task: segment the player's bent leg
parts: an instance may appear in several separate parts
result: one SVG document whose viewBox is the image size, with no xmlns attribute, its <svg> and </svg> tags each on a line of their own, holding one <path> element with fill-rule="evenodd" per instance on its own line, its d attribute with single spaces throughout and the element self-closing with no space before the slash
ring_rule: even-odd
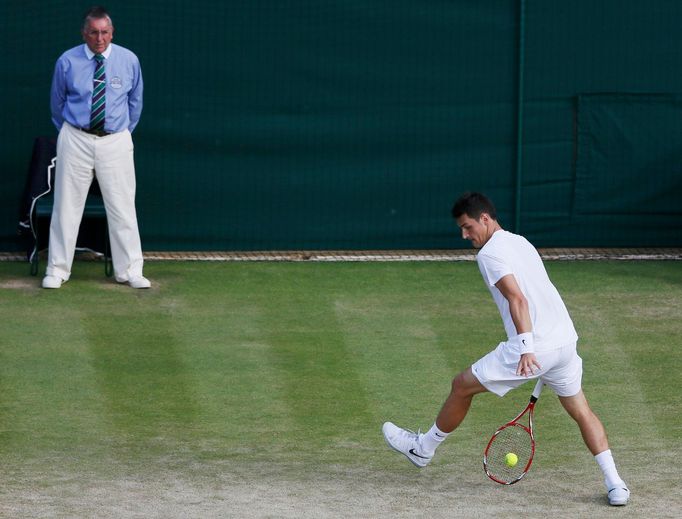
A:
<svg viewBox="0 0 682 519">
<path fill-rule="evenodd" d="M 608 504 L 615 506 L 626 505 L 630 496 L 630 492 L 625 483 L 618 474 L 609 446 L 605 430 L 601 422 L 591 409 L 581 389 L 578 394 L 570 397 L 558 397 L 561 403 L 571 417 L 575 420 L 579 427 L 584 441 L 588 448 L 594 456 L 602 471 L 605 478 L 604 482 L 607 489 Z"/>
<path fill-rule="evenodd" d="M 406 456 L 414 465 L 421 468 L 426 466 L 432 459 L 436 448 L 463 420 L 470 406 L 473 395 L 486 391 L 468 367 L 468 369 L 456 376 L 452 383 L 452 389 L 441 410 L 433 427 L 425 434 L 401 428 L 390 422 L 384 423 L 382 429 L 385 440 L 390 447 Z M 437 438 L 431 438 L 431 434 L 439 434 Z"/>
<path fill-rule="evenodd" d="M 599 454 L 609 448 L 605 430 L 601 422 L 591 409 L 581 389 L 576 395 L 568 397 L 559 396 L 560 402 L 569 415 L 575 420 L 579 427 L 584 441 L 586 445 L 593 455 Z"/>
<path fill-rule="evenodd" d="M 471 404 L 474 395 L 487 391 L 472 372 L 471 366 L 464 371 L 457 375 L 452 382 L 451 391 L 436 419 L 436 424 L 438 428 L 446 433 L 450 433 L 459 426 L 466 416 Z"/>
</svg>

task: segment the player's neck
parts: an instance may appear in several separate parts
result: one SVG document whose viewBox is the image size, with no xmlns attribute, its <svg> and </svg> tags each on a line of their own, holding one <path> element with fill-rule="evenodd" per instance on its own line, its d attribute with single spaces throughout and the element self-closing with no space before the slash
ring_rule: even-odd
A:
<svg viewBox="0 0 682 519">
<path fill-rule="evenodd" d="M 495 232 L 503 230 L 499 223 L 495 220 L 490 220 L 489 224 L 485 227 L 487 227 L 487 238 L 484 243 L 486 243 L 492 238 Z"/>
</svg>

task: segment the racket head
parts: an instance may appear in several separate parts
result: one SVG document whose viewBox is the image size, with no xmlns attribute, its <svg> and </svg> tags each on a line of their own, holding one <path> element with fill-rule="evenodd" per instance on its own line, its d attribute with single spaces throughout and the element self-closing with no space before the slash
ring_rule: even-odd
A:
<svg viewBox="0 0 682 519">
<path fill-rule="evenodd" d="M 535 440 L 531 429 L 522 424 L 514 422 L 500 427 L 492 436 L 485 450 L 483 462 L 485 473 L 491 480 L 504 485 L 511 485 L 522 479 L 529 470 L 532 463 L 535 451 Z M 512 468 L 506 464 L 505 458 L 508 453 L 514 453 L 518 456 L 518 461 Z"/>
</svg>

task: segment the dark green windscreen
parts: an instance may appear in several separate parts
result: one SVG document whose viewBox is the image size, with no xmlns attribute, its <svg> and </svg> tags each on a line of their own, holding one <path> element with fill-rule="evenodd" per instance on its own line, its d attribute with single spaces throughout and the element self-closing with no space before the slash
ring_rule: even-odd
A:
<svg viewBox="0 0 682 519">
<path fill-rule="evenodd" d="M 116 29 L 114 41 L 135 51 L 141 61 L 146 86 L 143 118 L 134 134 L 138 187 L 138 212 L 144 250 L 431 249 L 468 247 L 457 235 L 449 213 L 453 200 L 464 190 L 483 190 L 497 202 L 503 226 L 527 235 L 537 246 L 682 246 L 682 30 L 682 1 L 594 0 L 380 1 L 205 1 L 108 1 Z M 80 17 L 90 3 L 69 1 L 33 2 L 6 0 L 0 4 L 0 32 L 3 42 L 0 207 L 0 249 L 18 249 L 15 233 L 19 207 L 34 136 L 56 134 L 50 122 L 48 99 L 53 64 L 61 52 L 80 43 Z"/>
</svg>

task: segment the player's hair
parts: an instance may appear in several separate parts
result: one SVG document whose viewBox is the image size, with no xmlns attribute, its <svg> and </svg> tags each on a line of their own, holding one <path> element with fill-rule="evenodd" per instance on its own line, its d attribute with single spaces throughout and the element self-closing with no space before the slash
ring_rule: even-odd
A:
<svg viewBox="0 0 682 519">
<path fill-rule="evenodd" d="M 453 206 L 452 211 L 452 217 L 456 219 L 465 214 L 473 219 L 478 220 L 482 213 L 487 213 L 493 220 L 497 220 L 497 215 L 495 207 L 491 200 L 481 193 L 473 192 L 467 192 L 460 196 Z"/>
<path fill-rule="evenodd" d="M 82 27 L 83 31 L 87 26 L 90 20 L 97 19 L 108 19 L 110 25 L 113 27 L 113 23 L 111 18 L 106 8 L 101 6 L 93 6 L 86 11 L 83 17 Z"/>
</svg>

